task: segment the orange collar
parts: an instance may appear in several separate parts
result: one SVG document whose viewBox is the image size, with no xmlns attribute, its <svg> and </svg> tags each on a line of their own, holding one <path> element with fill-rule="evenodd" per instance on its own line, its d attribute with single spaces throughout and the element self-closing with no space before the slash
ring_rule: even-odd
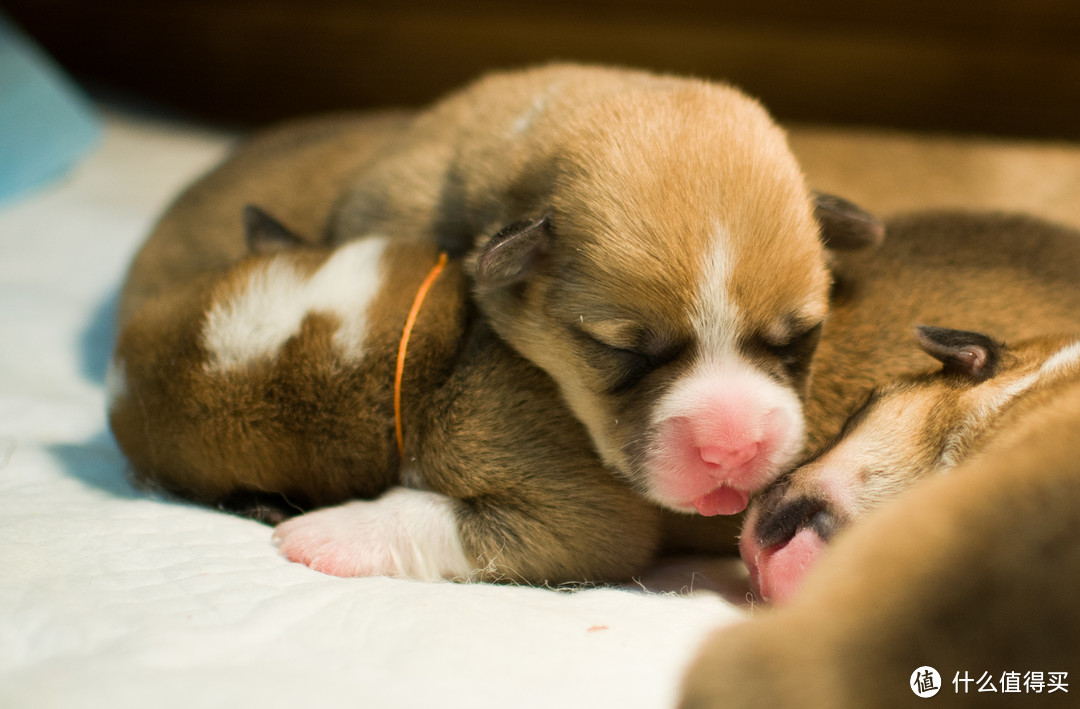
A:
<svg viewBox="0 0 1080 709">
<path fill-rule="evenodd" d="M 436 263 L 420 286 L 414 300 L 406 321 L 400 342 L 398 351 L 394 383 L 394 401 L 395 433 L 399 457 L 403 457 L 404 451 L 403 428 L 401 410 L 401 392 L 406 352 L 411 333 L 416 319 L 428 292 L 446 265 L 448 258 L 446 252 L 441 252 Z"/>
</svg>

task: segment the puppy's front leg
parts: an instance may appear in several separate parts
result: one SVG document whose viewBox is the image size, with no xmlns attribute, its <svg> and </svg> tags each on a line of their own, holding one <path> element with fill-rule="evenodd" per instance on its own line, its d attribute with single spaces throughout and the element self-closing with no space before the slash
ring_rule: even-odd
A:
<svg viewBox="0 0 1080 709">
<path fill-rule="evenodd" d="M 275 527 L 274 537 L 282 554 L 291 560 L 327 574 L 346 577 L 389 575 L 425 580 L 468 577 L 477 565 L 463 550 L 459 529 L 459 518 L 463 505 L 458 501 L 438 493 L 395 486 L 375 500 L 355 500 L 337 506 L 319 509 L 291 519 Z"/>
<path fill-rule="evenodd" d="M 279 526 L 275 534 L 284 555 L 318 570 L 340 576 L 391 575 L 422 579 L 447 578 L 539 584 L 567 582 L 629 580 L 651 561 L 659 543 L 659 510 L 604 468 L 584 428 L 565 407 L 553 382 L 491 335 L 482 325 L 477 325 L 459 355 L 456 368 L 437 390 L 405 400 L 405 460 L 411 461 L 403 477 L 424 490 L 394 486 L 375 500 L 352 502 L 302 515 Z"/>
<path fill-rule="evenodd" d="M 274 539 L 284 557 L 327 574 L 344 577 L 393 576 L 424 580 L 440 579 L 560 584 L 564 582 L 626 580 L 643 569 L 657 547 L 658 512 L 625 488 L 594 480 L 565 485 L 525 485 L 517 502 L 502 494 L 462 500 L 438 493 L 395 486 L 375 500 L 356 500 L 297 516 L 275 527 Z M 589 472 L 608 475 L 598 466 Z"/>
</svg>

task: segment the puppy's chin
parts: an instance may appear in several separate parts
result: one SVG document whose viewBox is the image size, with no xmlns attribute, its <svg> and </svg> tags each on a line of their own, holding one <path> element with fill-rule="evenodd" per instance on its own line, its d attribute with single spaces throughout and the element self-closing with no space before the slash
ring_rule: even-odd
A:
<svg viewBox="0 0 1080 709">
<path fill-rule="evenodd" d="M 744 510 L 750 494 L 763 488 L 793 464 L 803 445 L 804 429 L 801 402 L 791 389 L 783 387 L 753 368 L 703 369 L 681 381 L 660 400 L 653 417 L 652 437 L 644 462 L 643 475 L 648 496 L 665 507 L 680 511 L 696 511 L 704 515 L 733 514 Z"/>
</svg>

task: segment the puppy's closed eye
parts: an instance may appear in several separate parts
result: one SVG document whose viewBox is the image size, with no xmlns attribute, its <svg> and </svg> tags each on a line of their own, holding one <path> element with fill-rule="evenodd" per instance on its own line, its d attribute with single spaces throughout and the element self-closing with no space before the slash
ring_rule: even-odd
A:
<svg viewBox="0 0 1080 709">
<path fill-rule="evenodd" d="M 672 338 L 649 332 L 632 320 L 619 319 L 593 322 L 580 322 L 576 332 L 579 338 L 591 351 L 596 368 L 606 383 L 608 392 L 616 395 L 633 387 L 649 374 L 677 358 L 685 349 L 685 343 Z"/>
<path fill-rule="evenodd" d="M 771 338 L 763 336 L 756 338 L 758 347 L 779 361 L 790 376 L 797 376 L 807 367 L 820 339 L 823 324 L 819 322 L 808 328 L 797 332 L 790 336 L 782 338 Z"/>
</svg>

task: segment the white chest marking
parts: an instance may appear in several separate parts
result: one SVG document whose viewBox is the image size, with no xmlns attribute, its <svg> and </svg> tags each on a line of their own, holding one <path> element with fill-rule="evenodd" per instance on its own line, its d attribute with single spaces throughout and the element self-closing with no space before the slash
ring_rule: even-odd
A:
<svg viewBox="0 0 1080 709">
<path fill-rule="evenodd" d="M 366 324 L 366 310 L 379 288 L 378 269 L 380 258 L 388 242 L 386 238 L 372 237 L 356 241 L 340 248 L 311 276 L 304 274 L 286 257 L 271 260 L 255 269 L 234 296 L 213 306 L 208 313 L 203 332 L 203 341 L 210 355 L 207 367 L 212 371 L 225 371 L 242 367 L 247 363 L 274 356 L 285 342 L 297 333 L 303 320 L 309 313 L 322 312 L 337 315 L 342 323 L 335 335 L 335 343 L 342 353 L 352 358 L 361 356 Z"/>
</svg>

